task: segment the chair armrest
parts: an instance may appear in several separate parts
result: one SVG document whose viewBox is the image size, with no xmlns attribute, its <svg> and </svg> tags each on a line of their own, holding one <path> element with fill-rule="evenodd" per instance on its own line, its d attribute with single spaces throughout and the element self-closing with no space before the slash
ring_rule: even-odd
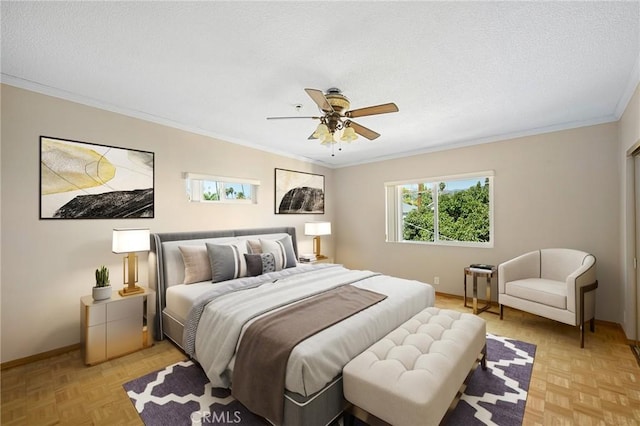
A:
<svg viewBox="0 0 640 426">
<path fill-rule="evenodd" d="M 569 311 L 576 312 L 576 309 L 579 305 L 580 288 L 591 284 L 596 281 L 596 258 L 590 254 L 585 257 L 582 265 L 567 277 L 566 281 L 567 289 L 567 308 Z"/>
<path fill-rule="evenodd" d="M 505 283 L 512 281 L 528 278 L 540 278 L 540 250 L 527 253 L 505 262 L 498 265 L 498 285 L 499 293 L 505 293 Z"/>
</svg>

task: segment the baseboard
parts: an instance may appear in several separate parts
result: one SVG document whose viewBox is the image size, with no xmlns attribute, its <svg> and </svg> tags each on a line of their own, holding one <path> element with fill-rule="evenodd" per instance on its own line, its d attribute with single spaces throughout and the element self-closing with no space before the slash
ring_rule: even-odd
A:
<svg viewBox="0 0 640 426">
<path fill-rule="evenodd" d="M 461 295 L 457 295 L 435 291 L 436 297 L 441 297 L 460 300 L 462 302 L 465 296 Z M 494 307 L 499 307 L 497 300 L 491 300 L 490 306 Z M 468 295 L 467 297 L 468 301 L 472 299 L 472 296 Z M 478 298 L 484 303 L 484 299 L 482 297 Z"/>
<path fill-rule="evenodd" d="M 445 297 L 450 298 L 463 300 L 463 296 L 461 295 L 457 295 L 446 293 L 436 291 L 435 294 L 437 296 Z"/>
<path fill-rule="evenodd" d="M 624 336 L 624 331 L 622 325 L 622 324 L 612 321 L 597 319 L 596 317 L 595 321 L 596 325 L 600 324 L 601 325 L 605 325 L 618 327 L 623 334 Z"/>
<path fill-rule="evenodd" d="M 72 345 L 52 350 L 22 358 L 2 363 L 0 363 L 0 371 L 2 371 L 19 366 L 25 365 L 33 362 L 49 358 L 76 350 L 81 348 L 80 342 Z"/>
<path fill-rule="evenodd" d="M 634 343 L 635 344 L 630 344 L 630 347 L 633 354 L 636 359 L 637 362 L 639 367 L 640 367 L 640 347 L 638 346 Z"/>
</svg>

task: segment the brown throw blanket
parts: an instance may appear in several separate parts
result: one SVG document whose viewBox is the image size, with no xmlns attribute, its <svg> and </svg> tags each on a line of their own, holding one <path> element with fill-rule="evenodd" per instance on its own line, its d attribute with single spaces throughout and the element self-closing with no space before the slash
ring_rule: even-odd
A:
<svg viewBox="0 0 640 426">
<path fill-rule="evenodd" d="M 283 424 L 286 365 L 291 352 L 298 343 L 334 324 L 343 320 L 385 299 L 387 296 L 350 285 L 346 285 L 328 291 L 300 302 L 254 321 L 246 330 L 241 340 L 236 356 L 232 384 L 232 395 L 251 411 L 270 420 L 277 425 Z"/>
</svg>

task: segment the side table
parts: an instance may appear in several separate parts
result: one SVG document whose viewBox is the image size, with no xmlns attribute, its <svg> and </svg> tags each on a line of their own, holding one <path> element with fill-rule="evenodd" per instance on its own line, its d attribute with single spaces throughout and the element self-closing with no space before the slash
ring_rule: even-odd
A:
<svg viewBox="0 0 640 426">
<path fill-rule="evenodd" d="M 81 341 L 84 360 L 87 365 L 92 365 L 151 346 L 153 342 L 153 324 L 155 313 L 155 292 L 145 287 L 144 292 L 124 297 L 119 295 L 117 291 L 113 291 L 110 299 L 94 301 L 91 295 L 84 296 L 80 298 L 81 330 Z"/>
<path fill-rule="evenodd" d="M 485 311 L 496 314 L 499 314 L 497 312 L 489 311 L 491 304 L 491 285 L 494 277 L 497 277 L 497 269 L 495 266 L 490 269 L 467 267 L 464 268 L 464 307 L 470 307 L 473 309 L 473 313 L 476 315 Z M 478 277 L 486 277 L 486 298 L 483 306 L 478 307 Z M 471 307 L 467 304 L 467 277 L 471 275 L 473 279 L 472 281 L 473 285 L 472 294 L 473 303 Z"/>
</svg>

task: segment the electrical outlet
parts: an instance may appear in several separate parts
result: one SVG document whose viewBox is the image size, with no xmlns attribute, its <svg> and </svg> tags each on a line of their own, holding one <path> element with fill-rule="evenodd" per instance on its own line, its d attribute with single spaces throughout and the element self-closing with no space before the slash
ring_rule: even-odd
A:
<svg viewBox="0 0 640 426">
<path fill-rule="evenodd" d="M 439 276 L 435 276 L 433 282 L 434 285 L 438 285 L 440 281 Z"/>
</svg>

